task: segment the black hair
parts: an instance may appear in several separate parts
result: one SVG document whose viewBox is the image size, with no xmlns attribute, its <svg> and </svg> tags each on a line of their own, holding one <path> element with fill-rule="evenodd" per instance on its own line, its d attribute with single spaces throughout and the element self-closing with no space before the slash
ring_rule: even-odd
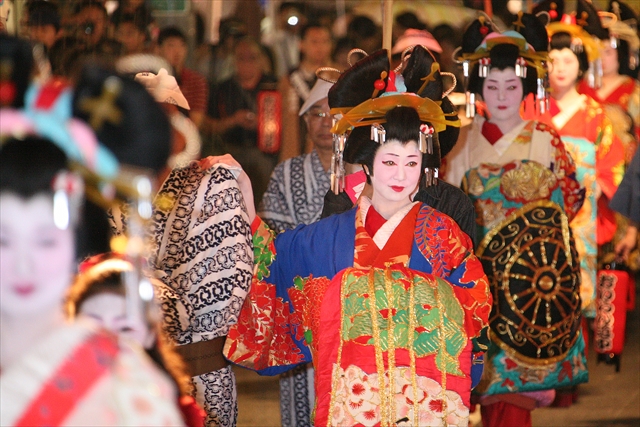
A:
<svg viewBox="0 0 640 427">
<path fill-rule="evenodd" d="M 523 36 L 527 43 L 531 45 L 536 52 L 548 52 L 548 38 L 545 26 L 539 18 L 532 14 L 525 13 L 511 16 L 515 30 Z M 515 68 L 516 62 L 520 56 L 519 47 L 513 44 L 503 43 L 492 47 L 490 53 L 490 67 L 500 70 Z M 466 53 L 473 53 L 481 44 L 486 36 L 492 30 L 488 22 L 483 22 L 479 18 L 469 25 L 463 36 L 461 52 Z M 535 67 L 527 65 L 527 74 L 525 78 L 521 78 L 523 89 L 523 100 L 528 94 L 537 92 L 537 71 Z M 483 87 L 485 78 L 479 76 L 480 64 L 475 64 L 470 73 L 467 88 L 470 92 L 482 95 Z M 518 18 L 523 25 L 515 25 Z"/>
<path fill-rule="evenodd" d="M 300 32 L 300 39 L 303 40 L 310 29 L 321 29 L 327 31 L 330 36 L 331 36 L 331 30 L 324 25 L 323 25 L 318 21 L 311 21 L 303 27 Z"/>
<path fill-rule="evenodd" d="M 628 42 L 619 38 L 617 41 L 617 48 L 619 67 L 618 74 L 625 75 L 637 79 L 638 75 L 639 68 L 631 69 L 629 64 L 630 56 L 630 46 Z"/>
<path fill-rule="evenodd" d="M 426 25 L 421 21 L 418 18 L 414 13 L 408 11 L 399 14 L 396 16 L 395 21 L 396 23 L 405 28 L 411 29 L 426 30 Z"/>
<path fill-rule="evenodd" d="M 178 38 L 186 44 L 187 40 L 185 34 L 177 27 L 173 26 L 169 26 L 162 29 L 159 33 L 157 41 L 158 45 L 162 45 L 167 39 L 172 38 Z"/>
<path fill-rule="evenodd" d="M 40 194 L 53 195 L 52 182 L 60 171 L 68 169 L 67 157 L 64 152 L 49 140 L 35 136 L 29 136 L 24 139 L 11 138 L 3 144 L 0 150 L 0 192 L 11 192 L 24 199 L 28 199 Z M 75 228 L 76 259 L 80 259 L 93 254 L 109 250 L 110 228 L 105 210 L 86 200 L 80 214 L 79 221 Z"/>
<path fill-rule="evenodd" d="M 589 69 L 589 63 L 587 54 L 585 50 L 580 51 L 582 52 L 576 53 L 572 48 L 572 37 L 569 33 L 563 32 L 558 32 L 553 35 L 550 40 L 550 50 L 561 50 L 565 48 L 569 49 L 575 54 L 579 61 L 579 79 L 581 79 L 583 74 Z"/>
<path fill-rule="evenodd" d="M 2 145 L 0 160 L 0 191 L 10 191 L 23 198 L 28 199 L 40 193 L 53 193 L 52 182 L 57 173 L 67 168 L 67 158 L 64 152 L 51 142 L 39 137 L 29 136 L 22 140 L 12 138 Z"/>
<path fill-rule="evenodd" d="M 386 112 L 385 117 L 386 123 L 381 125 L 385 128 L 387 141 L 396 140 L 405 145 L 411 141 L 418 142 L 420 137 L 420 126 L 422 123 L 416 110 L 410 107 L 396 107 Z M 345 148 L 344 157 L 345 161 L 355 164 L 359 164 L 367 167 L 370 175 L 374 175 L 374 159 L 377 152 L 381 145 L 370 138 L 370 127 L 365 126 L 354 128 L 348 138 L 348 142 Z M 422 169 L 423 171 L 429 156 L 422 155 Z M 370 179 L 368 175 L 367 180 L 370 184 Z"/>
<path fill-rule="evenodd" d="M 302 13 L 304 13 L 304 4 L 299 2 L 287 1 L 280 3 L 279 10 L 279 12 L 283 12 L 288 9 L 295 9 Z"/>
<path fill-rule="evenodd" d="M 104 82 L 109 78 L 114 77 L 120 80 L 122 88 L 115 102 L 116 106 L 122 113 L 120 123 L 116 124 L 105 122 L 96 132 L 99 141 L 112 151 L 121 163 L 153 170 L 158 172 L 164 169 L 171 150 L 171 126 L 169 120 L 161 106 L 154 99 L 141 84 L 132 79 L 121 76 L 114 72 L 95 66 L 86 66 L 83 70 L 74 92 L 73 107 L 73 115 L 88 122 L 90 115 L 80 107 L 84 99 L 98 98 L 102 94 Z"/>
<path fill-rule="evenodd" d="M 100 9 L 103 13 L 106 18 L 108 15 L 108 13 L 102 1 L 100 0 L 83 0 L 75 6 L 75 14 L 77 14 L 83 10 L 87 8 L 96 8 Z"/>
<path fill-rule="evenodd" d="M 380 79 L 383 71 L 388 75 L 390 68 L 386 50 L 380 50 L 360 60 L 348 70 L 341 74 L 338 80 L 330 89 L 328 93 L 329 104 L 331 108 L 342 107 L 353 107 L 371 98 L 374 88 L 375 81 Z M 379 94 L 385 93 L 383 89 Z"/>
<path fill-rule="evenodd" d="M 43 0 L 36 0 L 27 4 L 28 16 L 28 26 L 43 26 L 50 25 L 54 26 L 55 30 L 59 32 L 60 26 L 60 17 L 57 6 L 54 3 Z"/>
<path fill-rule="evenodd" d="M 14 85 L 15 93 L 13 99 L 8 99 L 4 100 L 0 107 L 5 107 L 22 108 L 24 105 L 24 96 L 31 82 L 31 78 L 34 62 L 31 46 L 29 42 L 25 40 L 4 33 L 0 33 L 0 60 L 3 68 L 8 67 L 6 71 L 8 75 L 2 75 L 3 80 L 7 78 Z"/>
<path fill-rule="evenodd" d="M 353 107 L 371 98 L 375 81 L 380 79 L 383 72 L 389 73 L 389 62 L 386 50 L 380 50 L 362 59 L 343 73 L 329 91 L 328 98 L 330 107 Z M 386 112 L 384 126 L 386 133 L 386 140 L 397 140 L 404 144 L 410 141 L 419 142 L 421 121 L 416 109 L 398 106 Z M 344 160 L 350 163 L 366 165 L 373 174 L 373 160 L 380 144 L 371 139 L 371 128 L 367 126 L 353 128 L 347 137 L 344 154 Z M 424 83 L 422 79 L 431 73 L 431 66 L 435 61 L 433 55 L 423 47 L 416 46 L 407 62 L 403 75 L 408 93 L 417 93 Z M 448 126 L 446 130 L 433 136 L 436 155 L 422 155 L 422 172 L 426 166 L 439 168 L 440 160 L 440 144 L 449 152 L 455 143 L 460 129 Z M 441 100 L 444 113 L 455 113 L 455 108 L 448 98 L 442 99 L 443 90 L 440 72 L 435 72 L 434 81 L 429 82 L 419 95 L 437 101 Z M 448 120 L 457 120 L 457 115 L 453 114 Z M 380 91 L 380 95 L 385 91 Z"/>
<path fill-rule="evenodd" d="M 354 17 L 348 25 L 347 30 L 347 35 L 354 38 L 359 39 L 364 39 L 368 38 L 373 37 L 378 33 L 378 27 L 372 19 L 366 16 L 359 15 Z"/>
<path fill-rule="evenodd" d="M 136 27 L 139 31 L 143 33 L 147 36 L 147 27 L 148 23 L 145 18 L 143 14 L 139 13 L 124 13 L 120 18 L 116 26 L 119 27 L 124 23 L 130 23 Z"/>
<path fill-rule="evenodd" d="M 493 47 L 490 53 L 491 69 L 504 70 L 508 68 L 514 68 L 519 55 L 519 50 L 518 46 L 510 44 L 501 44 Z M 527 66 L 527 74 L 526 78 L 521 78 L 523 89 L 523 99 L 530 93 L 536 93 L 537 85 L 537 73 L 534 67 Z M 482 95 L 484 82 L 485 78 L 479 76 L 479 64 L 476 64 L 471 71 L 469 78 L 467 90 L 471 92 Z"/>
</svg>

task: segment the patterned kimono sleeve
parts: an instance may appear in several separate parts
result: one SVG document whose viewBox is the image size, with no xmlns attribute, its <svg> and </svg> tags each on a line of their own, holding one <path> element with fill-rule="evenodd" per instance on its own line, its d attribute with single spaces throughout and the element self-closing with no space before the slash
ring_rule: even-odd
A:
<svg viewBox="0 0 640 427">
<path fill-rule="evenodd" d="M 596 156 L 596 180 L 603 193 L 608 199 L 612 198 L 616 190 L 622 179 L 624 173 L 625 155 L 624 147 L 618 137 L 614 134 L 612 125 L 610 120 L 603 114 L 601 117 L 599 131 L 596 143 L 597 147 Z"/>
<path fill-rule="evenodd" d="M 258 216 L 252 225 L 254 248 L 254 272 L 251 288 L 243 306 L 237 324 L 232 326 L 228 334 L 223 354 L 232 362 L 255 371 L 263 375 L 276 375 L 282 373 L 298 364 L 311 361 L 310 351 L 303 342 L 303 331 L 301 325 L 301 314 L 293 310 L 287 290 L 294 285 L 291 264 L 292 255 L 303 256 L 300 250 L 296 250 L 295 237 L 302 227 L 282 235 L 286 241 L 280 248 L 289 246 L 280 253 L 276 264 L 276 234 Z"/>
<path fill-rule="evenodd" d="M 443 260 L 442 264 L 434 262 L 433 274 L 446 280 L 453 285 L 455 293 L 466 312 L 465 328 L 470 339 L 479 336 L 483 328 L 487 327 L 492 302 L 492 298 L 489 288 L 489 283 L 481 263 L 474 253 L 472 241 L 457 225 L 452 219 L 444 215 L 438 215 L 435 219 L 433 226 L 435 233 L 431 241 L 438 241 L 439 245 L 432 245 L 429 249 L 434 258 Z"/>
<path fill-rule="evenodd" d="M 553 148 L 552 156 L 553 160 L 553 170 L 558 180 L 563 195 L 565 212 L 570 222 L 574 218 L 584 203 L 586 189 L 580 185 L 576 175 L 576 166 L 572 157 L 566 150 L 561 138 L 553 127 L 539 122 L 536 129 L 550 134 L 550 142 Z"/>
</svg>

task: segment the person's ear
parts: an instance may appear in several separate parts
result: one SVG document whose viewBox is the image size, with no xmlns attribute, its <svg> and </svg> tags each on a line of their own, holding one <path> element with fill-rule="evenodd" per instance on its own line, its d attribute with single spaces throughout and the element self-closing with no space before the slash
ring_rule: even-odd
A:
<svg viewBox="0 0 640 427">
<path fill-rule="evenodd" d="M 369 169 L 367 165 L 362 165 L 362 167 L 366 175 L 369 176 L 371 175 Z"/>
</svg>

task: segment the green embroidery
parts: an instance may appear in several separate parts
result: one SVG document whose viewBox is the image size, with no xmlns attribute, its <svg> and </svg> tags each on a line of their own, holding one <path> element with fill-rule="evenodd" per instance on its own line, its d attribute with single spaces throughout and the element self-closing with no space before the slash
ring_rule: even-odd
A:
<svg viewBox="0 0 640 427">
<path fill-rule="evenodd" d="M 253 236 L 254 256 L 254 275 L 257 280 L 262 280 L 269 276 L 270 274 L 269 268 L 275 259 L 275 254 L 270 250 L 269 246 L 275 237 L 273 233 L 265 223 L 263 226 L 256 231 Z"/>
<path fill-rule="evenodd" d="M 410 291 L 403 286 L 409 279 L 399 271 L 392 272 L 393 283 L 391 287 L 395 304 L 391 309 L 388 305 L 389 299 L 385 291 L 384 269 L 375 269 L 374 284 L 377 316 L 375 320 L 380 332 L 380 344 L 384 352 L 389 348 L 389 327 L 388 316 L 393 316 L 394 348 L 407 348 L 409 343 L 409 333 L 413 333 L 413 347 L 417 357 L 436 355 L 436 364 L 441 371 L 456 375 L 461 375 L 458 358 L 468 341 L 464 328 L 464 312 L 454 293 L 452 285 L 437 277 L 433 283 L 421 276 L 414 276 L 412 285 L 415 293 L 415 331 L 409 331 Z M 371 299 L 369 294 L 368 275 L 354 275 L 347 271 L 343 291 L 344 296 L 342 338 L 346 341 L 353 341 L 368 345 L 374 345 L 373 331 L 370 307 Z M 444 341 L 440 335 L 444 333 Z"/>
</svg>

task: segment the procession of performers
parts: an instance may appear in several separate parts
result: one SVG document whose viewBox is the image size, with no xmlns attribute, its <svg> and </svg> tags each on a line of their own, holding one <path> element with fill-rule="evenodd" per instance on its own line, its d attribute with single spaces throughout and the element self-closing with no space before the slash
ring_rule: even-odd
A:
<svg viewBox="0 0 640 427">
<path fill-rule="evenodd" d="M 611 0 L 609 13 L 599 13 L 589 1 L 579 0 L 576 12 L 565 14 L 563 2 L 544 0 L 530 13 L 518 12 L 502 31 L 485 13 L 470 22 L 452 59 L 460 65 L 466 102 L 459 114 L 450 97 L 457 84 L 454 74 L 444 71 L 434 52 L 420 42 L 406 47 L 393 59 L 389 49 L 349 52 L 347 69 L 318 68 L 316 82 L 298 113 L 314 150 L 276 166 L 270 182 L 257 182 L 230 153 L 200 158 L 198 129 L 189 119 L 189 103 L 170 71 L 147 57 L 117 64 L 115 71 L 95 63 L 85 64 L 72 80 L 51 76 L 42 52 L 21 39 L 1 34 L 0 147 L 0 320 L 0 425 L 63 425 L 236 426 L 238 417 L 237 366 L 282 377 L 283 425 L 467 426 L 478 403 L 484 427 L 531 426 L 535 407 L 572 405 L 579 385 L 589 380 L 586 355 L 591 335 L 596 352 L 619 369 L 626 313 L 636 292 L 627 266 L 638 241 L 640 86 L 637 79 L 640 38 L 630 23 L 634 12 L 620 1 Z M 278 109 L 278 96 L 271 92 L 271 107 Z M 264 197 L 253 189 L 267 187 Z"/>
</svg>

